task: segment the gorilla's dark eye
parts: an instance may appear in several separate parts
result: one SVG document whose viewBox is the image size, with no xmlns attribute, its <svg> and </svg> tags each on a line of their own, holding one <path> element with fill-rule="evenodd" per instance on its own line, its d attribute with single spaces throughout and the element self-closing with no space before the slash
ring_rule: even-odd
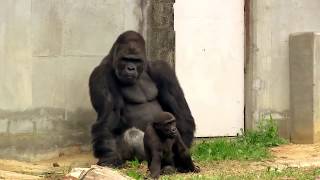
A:
<svg viewBox="0 0 320 180">
<path fill-rule="evenodd" d="M 121 59 L 126 62 L 138 63 L 142 63 L 142 60 L 138 58 L 127 58 L 125 57 Z"/>
</svg>

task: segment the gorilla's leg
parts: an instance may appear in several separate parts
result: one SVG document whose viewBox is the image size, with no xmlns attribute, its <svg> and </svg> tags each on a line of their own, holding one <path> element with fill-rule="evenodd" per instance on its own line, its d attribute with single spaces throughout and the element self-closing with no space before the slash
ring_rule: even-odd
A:
<svg viewBox="0 0 320 180">
<path fill-rule="evenodd" d="M 145 155 L 143 142 L 144 132 L 136 128 L 130 128 L 126 130 L 122 133 L 118 135 L 115 135 L 110 131 L 107 121 L 96 121 L 91 130 L 93 138 L 93 148 L 95 157 L 99 159 L 97 164 L 103 166 L 113 166 L 118 167 L 122 165 L 127 160 L 131 160 L 135 158 L 141 161 L 145 159 Z"/>
<path fill-rule="evenodd" d="M 109 131 L 108 125 L 105 121 L 101 121 L 97 120 L 93 125 L 91 131 L 93 138 L 92 142 L 93 146 L 94 156 L 100 160 L 96 164 L 103 166 L 121 166 L 124 162 L 122 158 L 120 153 L 118 152 L 117 145 L 117 139 L 110 130 Z"/>
<path fill-rule="evenodd" d="M 134 127 L 125 131 L 122 138 L 121 142 L 118 147 L 122 150 L 123 159 L 127 160 L 131 160 L 135 158 L 136 158 L 140 161 L 145 160 L 145 155 L 144 146 L 143 142 L 144 132 Z"/>
<path fill-rule="evenodd" d="M 159 174 L 163 175 L 167 175 L 175 173 L 176 171 L 175 167 L 170 165 L 168 165 L 161 168 L 161 173 Z"/>
</svg>

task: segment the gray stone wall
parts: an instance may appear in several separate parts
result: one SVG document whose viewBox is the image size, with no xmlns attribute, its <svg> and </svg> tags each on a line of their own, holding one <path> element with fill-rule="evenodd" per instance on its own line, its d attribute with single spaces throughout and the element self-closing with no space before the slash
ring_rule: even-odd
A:
<svg viewBox="0 0 320 180">
<path fill-rule="evenodd" d="M 174 67 L 175 49 L 175 43 L 174 20 L 174 12 L 173 8 L 174 0 L 151 0 L 146 2 L 147 9 L 147 19 L 146 23 L 147 31 L 146 29 L 147 45 L 148 45 L 147 52 L 148 56 L 152 59 L 157 60 L 164 60 L 169 62 Z"/>
<path fill-rule="evenodd" d="M 249 41 L 246 47 L 249 53 L 246 61 L 245 82 L 246 80 L 245 91 L 246 111 L 245 115 L 246 123 L 246 128 L 251 128 L 255 127 L 257 122 L 265 115 L 271 114 L 275 120 L 276 118 L 280 126 L 280 132 L 283 137 L 290 138 L 290 104 L 289 71 L 289 35 L 298 32 L 315 32 L 320 31 L 320 23 L 319 19 L 320 15 L 320 0 L 307 0 L 303 1 L 297 0 L 288 0 L 284 1 L 274 0 L 250 0 L 250 18 L 248 27 L 250 28 Z"/>
<path fill-rule="evenodd" d="M 90 103 L 88 88 L 88 82 L 89 76 L 93 69 L 109 51 L 117 36 L 127 30 L 134 30 L 142 33 L 146 39 L 149 58 L 153 60 L 168 60 L 172 65 L 174 60 L 173 1 L 141 0 L 36 0 L 1 0 L 0 5 L 0 122 L 0 158 L 12 158 L 26 160 L 32 160 L 48 158 L 56 156 L 60 153 L 67 153 L 69 149 L 90 150 L 90 128 L 96 117 Z"/>
<path fill-rule="evenodd" d="M 289 48 L 290 54 L 289 58 L 290 62 L 290 105 L 291 111 L 290 115 L 291 123 L 291 141 L 295 143 L 318 143 L 320 139 L 320 109 L 319 105 L 320 99 L 319 93 L 320 87 L 320 33 L 312 33 L 295 33 L 290 36 Z"/>
<path fill-rule="evenodd" d="M 81 149 L 90 149 L 90 126 L 95 120 L 95 114 L 90 104 L 88 88 L 88 78 L 93 69 L 108 52 L 112 44 L 120 33 L 127 30 L 135 30 L 143 33 L 143 11 L 140 0 L 68 0 L 64 1 L 58 0 L 1 0 L 0 5 L 0 111 L 0 158 L 12 158 L 26 160 L 33 160 L 47 158 L 58 155 L 64 149 L 71 147 L 77 147 Z"/>
</svg>

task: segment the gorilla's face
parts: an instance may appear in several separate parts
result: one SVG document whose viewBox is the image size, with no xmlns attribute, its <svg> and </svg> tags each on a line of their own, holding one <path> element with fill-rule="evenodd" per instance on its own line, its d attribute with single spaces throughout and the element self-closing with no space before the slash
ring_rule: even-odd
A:
<svg viewBox="0 0 320 180">
<path fill-rule="evenodd" d="M 126 55 L 128 56 L 124 56 L 119 59 L 118 60 L 115 68 L 115 72 L 117 77 L 120 81 L 121 83 L 129 85 L 133 85 L 136 82 L 143 71 L 144 67 L 144 61 L 141 59 L 135 56 L 131 55 Z"/>
<path fill-rule="evenodd" d="M 131 85 L 135 84 L 138 79 L 143 71 L 144 71 L 146 58 L 145 51 L 145 44 L 143 38 L 137 33 L 130 31 L 123 34 L 118 38 L 117 43 L 118 43 L 113 56 L 113 66 L 116 75 L 120 82 L 127 85 Z"/>
<path fill-rule="evenodd" d="M 176 127 L 176 123 L 175 119 L 171 119 L 173 120 L 167 120 L 160 122 L 158 122 L 154 124 L 154 127 L 158 133 L 167 138 L 173 138 L 177 135 L 178 131 Z"/>
<path fill-rule="evenodd" d="M 153 124 L 154 129 L 155 129 L 160 137 L 167 138 L 175 138 L 178 133 L 178 131 L 176 125 L 176 119 L 171 113 L 167 112 L 163 112 L 156 115 Z"/>
</svg>

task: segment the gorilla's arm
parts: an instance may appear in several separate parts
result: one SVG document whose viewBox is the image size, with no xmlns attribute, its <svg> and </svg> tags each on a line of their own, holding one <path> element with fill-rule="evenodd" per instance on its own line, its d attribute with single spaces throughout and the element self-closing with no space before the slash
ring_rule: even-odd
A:
<svg viewBox="0 0 320 180">
<path fill-rule="evenodd" d="M 152 178 L 158 178 L 160 174 L 161 170 L 161 155 L 163 151 L 162 148 L 165 148 L 162 143 L 161 143 L 157 133 L 156 133 L 154 128 L 153 125 L 149 124 L 146 129 L 145 132 L 143 141 L 144 143 L 144 148 L 146 153 L 146 157 L 148 162 L 148 167 L 150 171 L 150 174 Z"/>
<path fill-rule="evenodd" d="M 90 77 L 89 82 L 89 86 L 91 101 L 93 106 L 97 113 L 97 121 L 93 125 L 91 130 L 93 147 L 95 157 L 99 159 L 98 164 L 103 165 L 117 165 L 122 163 L 121 157 L 118 155 L 116 147 L 115 134 L 120 133 L 119 127 L 121 127 L 120 123 L 120 102 L 114 101 L 118 96 L 116 90 L 112 90 L 111 87 L 107 87 L 106 81 L 109 81 L 109 85 L 113 80 L 107 76 L 112 74 L 108 72 L 107 66 L 103 65 L 99 65 L 93 72 Z"/>
<path fill-rule="evenodd" d="M 109 114 L 112 110 L 114 104 L 113 104 L 109 88 L 107 85 L 106 80 L 107 82 L 109 78 L 107 78 L 108 74 L 109 74 L 106 66 L 104 65 L 100 65 L 95 68 L 90 76 L 89 81 L 89 88 L 91 101 L 92 105 L 100 118 L 103 114 L 105 112 Z"/>
<path fill-rule="evenodd" d="M 175 73 L 168 63 L 164 61 L 151 61 L 148 68 L 148 72 L 151 77 L 157 85 L 159 92 L 158 100 L 162 107 L 164 111 L 167 111 L 171 113 L 176 117 L 177 127 L 185 144 L 189 147 L 191 146 L 194 136 L 195 126 L 194 119 L 192 115 L 188 105 L 181 87 L 179 83 Z"/>
<path fill-rule="evenodd" d="M 194 165 L 190 153 L 188 149 L 182 140 L 180 135 L 179 133 L 176 135 L 175 142 L 173 145 L 174 161 L 175 165 L 179 172 L 200 172 L 200 168 Z"/>
</svg>

